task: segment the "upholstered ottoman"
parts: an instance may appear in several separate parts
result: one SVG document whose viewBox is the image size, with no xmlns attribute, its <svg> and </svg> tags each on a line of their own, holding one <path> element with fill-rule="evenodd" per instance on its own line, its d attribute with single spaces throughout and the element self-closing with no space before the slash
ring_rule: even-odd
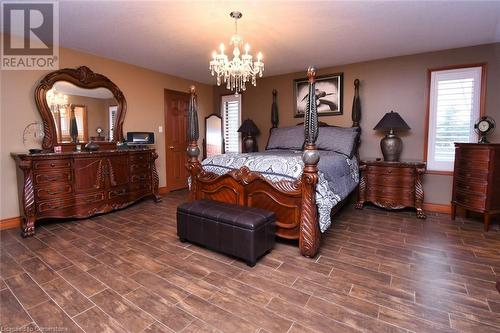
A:
<svg viewBox="0 0 500 333">
<path fill-rule="evenodd" d="M 275 213 L 252 207 L 248 207 L 207 200 L 199 200 L 182 204 L 177 209 L 177 232 L 181 241 L 188 241 L 202 245 L 206 247 L 244 260 L 250 266 L 254 266 L 258 258 L 273 249 L 275 241 Z"/>
</svg>

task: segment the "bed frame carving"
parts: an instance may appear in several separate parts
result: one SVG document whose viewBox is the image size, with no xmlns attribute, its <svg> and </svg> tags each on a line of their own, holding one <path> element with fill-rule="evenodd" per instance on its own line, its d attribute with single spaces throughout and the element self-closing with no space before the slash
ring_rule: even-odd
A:
<svg viewBox="0 0 500 333">
<path fill-rule="evenodd" d="M 188 138 L 189 144 L 187 150 L 188 160 L 186 167 L 191 177 L 190 192 L 190 200 L 207 199 L 267 209 L 275 212 L 277 219 L 277 227 L 276 234 L 283 238 L 299 240 L 299 248 L 302 255 L 313 258 L 318 252 L 321 240 L 321 235 L 318 222 L 318 214 L 315 199 L 315 188 L 318 181 L 318 164 L 320 157 L 315 145 L 318 134 L 318 127 L 330 125 L 319 122 L 316 107 L 315 85 L 316 71 L 315 67 L 310 67 L 308 71 L 309 87 L 308 105 L 304 123 L 305 137 L 305 144 L 302 158 L 304 162 L 304 170 L 301 178 L 295 181 L 281 181 L 273 183 L 264 178 L 259 172 L 251 172 L 246 166 L 220 176 L 203 170 L 198 159 L 200 151 L 197 144 L 199 133 L 197 117 L 197 99 L 194 86 L 190 88 L 190 99 L 188 117 Z M 355 80 L 355 93 L 352 114 L 353 126 L 358 127 L 361 117 L 361 113 L 359 97 L 359 80 Z M 277 128 L 279 120 L 276 99 L 277 92 L 273 89 L 273 102 L 271 110 L 272 128 Z M 336 206 L 332 213 L 336 212 L 340 207 Z"/>
</svg>

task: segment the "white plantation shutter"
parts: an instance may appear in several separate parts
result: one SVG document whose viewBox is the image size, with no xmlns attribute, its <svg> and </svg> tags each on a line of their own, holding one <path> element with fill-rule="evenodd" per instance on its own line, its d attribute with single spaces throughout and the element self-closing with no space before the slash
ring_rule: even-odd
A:
<svg viewBox="0 0 500 333">
<path fill-rule="evenodd" d="M 117 106 L 109 106 L 109 139 L 110 141 L 113 140 L 114 136 L 114 128 L 116 119 L 117 111 Z"/>
<path fill-rule="evenodd" d="M 454 142 L 477 142 L 477 136 L 473 127 L 480 114 L 481 80 L 482 67 L 470 67 L 447 70 L 432 71 L 429 98 L 429 123 L 427 161 L 429 170 L 442 171 L 453 171 L 455 150 Z"/>
<path fill-rule="evenodd" d="M 240 145 L 240 135 L 237 131 L 241 124 L 241 94 L 237 95 L 232 95 L 222 96 L 221 105 L 222 110 L 221 111 L 223 123 L 223 129 L 225 144 L 225 152 L 235 152 L 237 153 L 241 152 Z"/>
</svg>

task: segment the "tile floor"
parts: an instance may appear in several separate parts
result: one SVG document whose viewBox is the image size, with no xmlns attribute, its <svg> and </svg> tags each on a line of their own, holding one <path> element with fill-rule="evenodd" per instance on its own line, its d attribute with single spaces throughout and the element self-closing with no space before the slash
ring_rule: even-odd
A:
<svg viewBox="0 0 500 333">
<path fill-rule="evenodd" d="M 312 260 L 299 256 L 297 247 L 290 243 L 279 242 L 273 251 L 252 268 L 239 261 L 178 240 L 176 236 L 175 206 L 186 199 L 187 193 L 182 191 L 166 195 L 158 205 L 148 199 L 125 210 L 84 220 L 38 225 L 36 237 L 21 239 L 17 230 L 1 231 L 0 292 L 0 328 L 5 331 L 32 331 L 39 329 L 51 332 L 297 332 L 500 332 L 500 295 L 495 288 L 495 281 L 500 278 L 500 234 L 497 220 L 489 233 L 483 233 L 480 219 L 451 221 L 447 215 L 430 214 L 426 221 L 418 220 L 409 212 L 392 213 L 373 208 L 356 210 L 350 205 L 340 213 L 335 224 L 324 237 L 320 255 Z"/>
</svg>

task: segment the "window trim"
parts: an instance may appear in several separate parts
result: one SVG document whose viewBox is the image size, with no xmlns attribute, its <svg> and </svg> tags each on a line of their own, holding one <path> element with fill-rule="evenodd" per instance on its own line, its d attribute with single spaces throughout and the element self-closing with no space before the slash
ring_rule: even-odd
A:
<svg viewBox="0 0 500 333">
<path fill-rule="evenodd" d="M 235 97 L 235 94 L 222 94 L 224 95 L 220 95 L 220 108 L 219 108 L 222 124 L 222 133 L 224 144 L 224 152 L 226 152 L 224 130 L 224 103 L 223 101 L 224 97 L 231 96 Z M 241 126 L 242 122 L 242 113 L 243 99 L 243 95 L 244 94 L 240 93 L 236 96 L 239 96 L 239 123 L 238 127 Z M 238 133 L 238 153 L 240 153 L 243 151 L 242 146 L 242 142 L 241 133 Z"/>
<path fill-rule="evenodd" d="M 426 89 L 427 93 L 427 101 L 426 108 L 424 140 L 424 160 L 427 164 L 428 160 L 428 147 L 430 124 L 429 125 L 430 115 L 430 108 L 431 100 L 430 102 L 431 92 L 431 84 L 432 72 L 438 71 L 459 69 L 475 67 L 481 67 L 481 89 L 479 105 L 479 112 L 480 116 L 484 116 L 485 112 L 487 73 L 487 63 L 473 63 L 471 64 L 453 65 L 449 66 L 434 68 L 429 68 L 427 71 L 427 85 Z M 431 174 L 452 176 L 454 171 L 431 170 L 427 170 L 426 173 Z"/>
</svg>

